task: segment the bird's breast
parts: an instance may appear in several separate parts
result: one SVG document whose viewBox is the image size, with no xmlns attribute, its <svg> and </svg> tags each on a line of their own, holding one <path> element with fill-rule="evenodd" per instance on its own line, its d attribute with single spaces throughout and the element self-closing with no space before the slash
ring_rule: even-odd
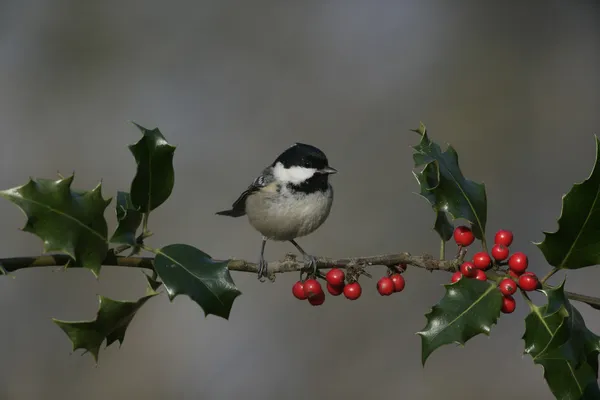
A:
<svg viewBox="0 0 600 400">
<path fill-rule="evenodd" d="M 289 240 L 309 234 L 318 228 L 328 218 L 333 200 L 333 191 L 330 185 L 326 191 L 306 193 L 291 192 L 287 187 L 279 185 L 276 190 L 260 191 L 249 196 L 246 202 L 246 213 L 252 226 L 264 236 L 273 240 Z"/>
</svg>

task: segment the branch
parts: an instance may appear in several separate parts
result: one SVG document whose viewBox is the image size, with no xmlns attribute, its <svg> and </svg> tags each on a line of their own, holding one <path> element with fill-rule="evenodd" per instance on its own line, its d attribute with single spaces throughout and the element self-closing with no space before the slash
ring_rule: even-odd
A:
<svg viewBox="0 0 600 400">
<path fill-rule="evenodd" d="M 408 253 L 363 257 L 334 259 L 322 257 L 316 257 L 318 269 L 360 267 L 366 267 L 378 265 L 392 267 L 402 263 L 431 271 L 438 270 L 452 272 L 458 270 L 463 257 L 452 260 L 439 260 L 427 255 L 413 256 Z M 47 255 L 35 257 L 20 257 L 0 259 L 0 264 L 6 272 L 12 272 L 22 269 L 38 267 L 54 267 L 67 266 L 71 268 L 69 264 L 71 258 L 66 255 L 60 254 L 56 255 Z M 153 257 L 134 257 L 116 256 L 113 251 L 109 253 L 101 265 L 154 270 Z M 269 273 L 273 275 L 281 273 L 302 271 L 305 267 L 304 263 L 296 259 L 295 255 L 289 253 L 283 260 L 270 262 L 268 266 Z M 259 272 L 257 264 L 243 260 L 232 259 L 227 267 L 232 271 L 255 273 Z"/>
<path fill-rule="evenodd" d="M 429 255 L 413 256 L 407 253 L 385 255 L 337 259 L 322 257 L 316 257 L 317 269 L 327 269 L 335 267 L 343 269 L 354 267 L 359 267 L 382 266 L 392 267 L 403 264 L 432 271 L 436 270 L 452 272 L 457 271 L 462 260 L 458 259 L 450 260 L 438 260 Z M 305 267 L 304 263 L 298 261 L 294 254 L 289 254 L 282 260 L 268 263 L 268 270 L 270 274 L 302 271 Z M 257 264 L 242 260 L 234 260 L 229 263 L 228 268 L 233 271 L 237 271 L 255 273 L 259 272 Z"/>
<path fill-rule="evenodd" d="M 13 272 L 22 269 L 41 267 L 59 267 L 78 268 L 70 264 L 73 260 L 68 255 L 60 254 L 55 255 L 46 255 L 35 257 L 19 257 L 0 259 L 0 266 L 7 272 Z M 113 252 L 109 252 L 102 265 L 145 269 L 154 270 L 153 262 L 153 258 L 147 257 L 129 257 L 115 256 Z"/>
<path fill-rule="evenodd" d="M 440 271 L 453 272 L 457 271 L 466 253 L 462 252 L 454 260 L 440 260 L 428 255 L 414 256 L 408 253 L 403 253 L 363 257 L 332 259 L 334 258 L 320 257 L 316 258 L 318 269 L 327 269 L 335 267 L 345 269 L 356 267 L 386 266 L 392 268 L 400 264 L 404 264 L 430 271 Z M 46 255 L 35 257 L 17 257 L 0 259 L 0 275 L 4 272 L 12 272 L 22 269 L 41 267 L 63 267 L 76 268 L 68 264 L 72 261 L 69 256 L 61 254 L 55 255 Z M 101 265 L 108 266 L 114 266 L 154 270 L 153 257 L 135 257 L 117 256 L 111 250 Z M 267 267 L 272 279 L 276 274 L 291 272 L 301 272 L 305 267 L 304 263 L 297 260 L 295 255 L 289 253 L 283 260 L 270 262 Z M 227 268 L 232 271 L 258 273 L 258 264 L 242 260 L 231 259 Z M 596 309 L 600 310 L 600 298 L 564 291 L 569 299 L 585 303 Z"/>
<path fill-rule="evenodd" d="M 600 298 L 589 296 L 584 295 L 572 292 L 565 291 L 564 293 L 569 299 L 585 303 L 595 309 L 600 310 Z"/>
</svg>

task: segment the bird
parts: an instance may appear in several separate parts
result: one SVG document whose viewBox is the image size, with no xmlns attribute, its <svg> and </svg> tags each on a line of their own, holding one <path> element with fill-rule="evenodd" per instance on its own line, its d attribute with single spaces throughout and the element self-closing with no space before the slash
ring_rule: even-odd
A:
<svg viewBox="0 0 600 400">
<path fill-rule="evenodd" d="M 217 212 L 217 215 L 237 218 L 246 215 L 251 226 L 262 235 L 262 240 L 258 264 L 258 279 L 262 281 L 268 275 L 267 266 L 264 256 L 267 241 L 291 242 L 303 256 L 306 269 L 312 267 L 314 274 L 317 269 L 317 262 L 315 257 L 309 254 L 297 243 L 296 239 L 310 234 L 322 225 L 328 217 L 332 207 L 334 194 L 332 185 L 328 182 L 330 175 L 337 173 L 336 169 L 330 166 L 326 155 L 318 148 L 309 144 L 295 143 L 280 154 L 239 196 L 230 209 Z"/>
</svg>

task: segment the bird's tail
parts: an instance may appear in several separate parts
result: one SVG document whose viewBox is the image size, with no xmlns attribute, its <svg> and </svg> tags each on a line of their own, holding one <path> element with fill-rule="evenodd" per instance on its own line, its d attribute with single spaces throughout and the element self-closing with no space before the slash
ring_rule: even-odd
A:
<svg viewBox="0 0 600 400">
<path fill-rule="evenodd" d="M 245 215 L 245 210 L 232 208 L 233 209 L 221 211 L 216 213 L 218 215 L 228 216 L 233 217 L 239 217 Z"/>
</svg>

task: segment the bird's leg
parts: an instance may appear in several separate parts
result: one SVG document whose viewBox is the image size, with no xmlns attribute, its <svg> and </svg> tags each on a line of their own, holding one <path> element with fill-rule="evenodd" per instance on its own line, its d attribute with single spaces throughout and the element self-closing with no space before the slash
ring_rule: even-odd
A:
<svg viewBox="0 0 600 400">
<path fill-rule="evenodd" d="M 304 259 L 305 265 L 308 268 L 312 268 L 312 271 L 314 275 L 317 271 L 317 261 L 315 257 L 306 253 L 302 248 L 296 241 L 292 239 L 290 241 L 297 249 L 302 255 Z"/>
<path fill-rule="evenodd" d="M 261 249 L 260 255 L 258 263 L 258 279 L 262 282 L 263 282 L 265 277 L 267 277 L 267 263 L 264 258 L 264 252 L 267 240 L 267 238 L 263 236 L 262 240 Z"/>
</svg>

